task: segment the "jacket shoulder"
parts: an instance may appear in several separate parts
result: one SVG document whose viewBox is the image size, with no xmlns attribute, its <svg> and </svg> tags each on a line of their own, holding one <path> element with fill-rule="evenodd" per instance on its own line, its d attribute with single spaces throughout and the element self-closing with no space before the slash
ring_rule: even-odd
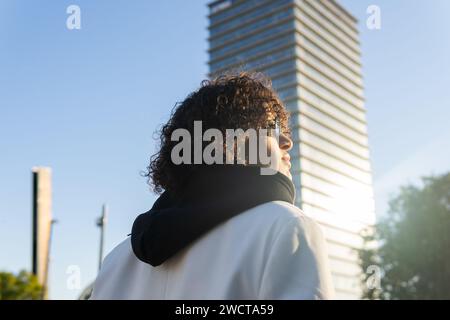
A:
<svg viewBox="0 0 450 320">
<path fill-rule="evenodd" d="M 294 205 L 287 202 L 281 201 L 274 201 L 268 203 L 263 206 L 262 210 L 267 212 L 275 221 L 277 223 L 282 225 L 286 224 L 297 225 L 301 227 L 313 229 L 320 229 L 319 224 L 312 218 L 306 215 L 301 209 Z"/>
</svg>

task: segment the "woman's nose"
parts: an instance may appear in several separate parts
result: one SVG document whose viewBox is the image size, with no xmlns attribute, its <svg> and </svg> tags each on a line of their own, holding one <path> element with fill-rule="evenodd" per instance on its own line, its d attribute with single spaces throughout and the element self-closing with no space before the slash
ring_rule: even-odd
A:
<svg viewBox="0 0 450 320">
<path fill-rule="evenodd" d="M 291 150 L 293 143 L 291 139 L 287 136 L 283 134 L 282 133 L 279 137 L 279 145 L 280 149 L 287 151 Z"/>
</svg>

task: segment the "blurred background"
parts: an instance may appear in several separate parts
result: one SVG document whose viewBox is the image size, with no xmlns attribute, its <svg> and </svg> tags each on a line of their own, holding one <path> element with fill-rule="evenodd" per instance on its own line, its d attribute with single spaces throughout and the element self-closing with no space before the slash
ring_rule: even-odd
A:
<svg viewBox="0 0 450 320">
<path fill-rule="evenodd" d="M 98 271 L 101 237 L 105 254 L 126 238 L 137 215 L 148 210 L 156 199 L 141 174 L 158 145 L 153 133 L 167 120 L 174 105 L 199 86 L 202 80 L 231 68 L 263 71 L 273 78 L 274 86 L 293 114 L 296 163 L 294 181 L 300 192 L 297 205 L 324 225 L 331 249 L 333 274 L 340 299 L 379 298 L 383 299 L 450 298 L 450 258 L 448 254 L 450 219 L 450 132 L 448 124 L 450 117 L 450 2 L 446 0 L 338 0 L 134 1 L 78 0 L 40 1 L 2 0 L 0 7 L 0 298 L 42 298 L 39 282 L 48 282 L 45 297 L 52 299 L 77 299 L 94 280 Z M 33 259 L 33 215 L 46 213 L 45 242 L 49 242 L 50 224 L 53 220 L 50 252 Z M 34 260 L 47 261 L 47 255 L 49 260 L 48 279 L 30 277 Z M 51 204 L 33 203 L 33 195 L 43 181 L 50 181 L 48 197 L 41 193 Z"/>
</svg>

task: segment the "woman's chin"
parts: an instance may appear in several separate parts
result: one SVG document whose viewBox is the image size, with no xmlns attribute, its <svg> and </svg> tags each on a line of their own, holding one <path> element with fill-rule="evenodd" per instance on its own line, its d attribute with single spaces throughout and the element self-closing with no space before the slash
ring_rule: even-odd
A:
<svg viewBox="0 0 450 320">
<path fill-rule="evenodd" d="M 280 172 L 286 176 L 291 180 L 292 180 L 292 176 L 289 170 L 287 169 L 283 170 L 280 170 Z"/>
</svg>

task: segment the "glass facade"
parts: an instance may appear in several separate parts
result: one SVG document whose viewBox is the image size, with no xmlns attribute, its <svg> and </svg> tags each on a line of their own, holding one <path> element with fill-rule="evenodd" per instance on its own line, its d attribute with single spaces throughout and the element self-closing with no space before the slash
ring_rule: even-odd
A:
<svg viewBox="0 0 450 320">
<path fill-rule="evenodd" d="M 375 221 L 372 181 L 360 57 L 361 53 L 356 20 L 334 0 L 219 0 L 210 3 L 209 28 L 210 76 L 213 77 L 227 70 L 262 71 L 271 78 L 273 86 L 290 111 L 294 146 L 291 152 L 293 180 L 297 190 L 297 205 L 322 225 L 328 244 L 330 260 L 337 298 L 350 299 L 359 298 L 361 294 L 360 273 L 355 249 L 362 245 L 361 230 Z"/>
</svg>

